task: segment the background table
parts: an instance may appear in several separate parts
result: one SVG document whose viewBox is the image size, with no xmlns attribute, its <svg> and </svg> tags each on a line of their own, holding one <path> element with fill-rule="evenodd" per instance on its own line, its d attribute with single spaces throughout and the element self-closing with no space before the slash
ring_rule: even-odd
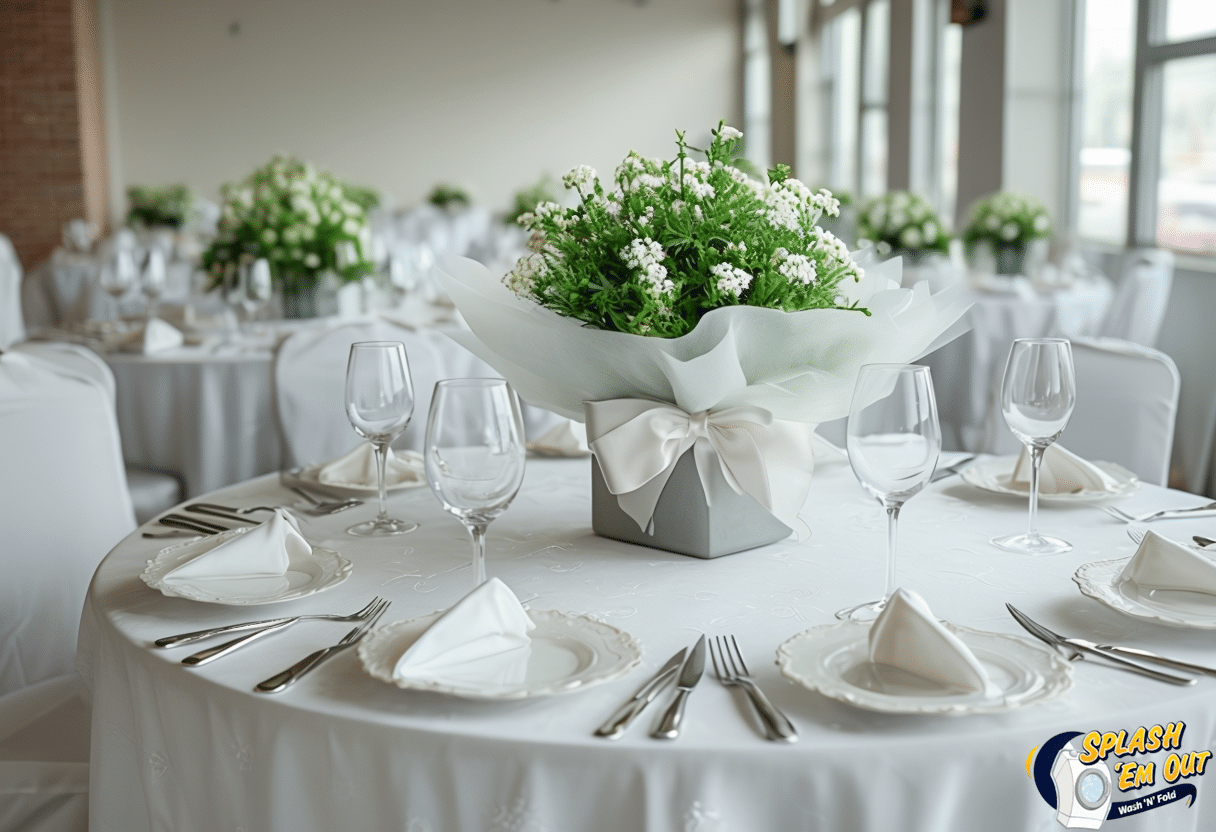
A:
<svg viewBox="0 0 1216 832">
<path fill-rule="evenodd" d="M 1182 750 L 1210 750 L 1216 737 L 1216 679 L 1180 689 L 1083 661 L 1075 666 L 1075 688 L 1056 701 L 1009 714 L 950 718 L 888 715 L 857 710 L 785 682 L 772 662 L 777 645 L 812 626 L 831 623 L 834 610 L 874 597 L 882 586 L 885 517 L 841 463 L 821 465 L 804 512 L 813 535 L 709 561 L 604 540 L 591 534 L 587 460 L 532 461 L 516 504 L 490 526 L 488 568 L 533 608 L 585 613 L 628 631 L 643 644 L 643 668 L 621 680 L 579 693 L 518 703 L 479 703 L 396 689 L 364 674 L 354 650 L 344 652 L 279 696 L 254 695 L 252 685 L 347 632 L 349 625 L 307 622 L 197 671 L 177 663 L 186 652 L 150 649 L 156 637 L 270 614 L 353 611 L 378 594 L 393 600 L 386 623 L 448 607 L 470 588 L 468 536 L 424 488 L 392 497 L 392 512 L 422 522 L 418 533 L 385 541 L 355 540 L 341 530 L 375 512 L 371 505 L 329 518 L 303 518 L 306 536 L 340 550 L 355 564 L 351 579 L 329 592 L 272 607 L 233 608 L 163 597 L 136 577 L 162 543 L 131 536 L 98 569 L 82 620 L 80 666 L 93 691 L 92 829 L 130 832 L 145 830 L 467 830 L 649 830 L 707 832 L 779 830 L 965 832 L 1060 829 L 1026 773 L 1027 755 L 1058 732 L 1128 730 L 1159 722 L 1185 721 Z M 991 535 L 1025 528 L 1025 502 L 979 492 L 953 477 L 910 500 L 902 516 L 899 582 L 922 593 L 938 615 L 964 626 L 1022 635 L 1003 607 L 1007 600 L 1058 631 L 1216 663 L 1211 632 L 1171 630 L 1124 617 L 1080 595 L 1069 578 L 1079 564 L 1133 553 L 1125 527 L 1091 506 L 1043 505 L 1041 527 L 1075 542 L 1074 552 L 1037 559 L 1000 552 L 987 543 Z M 684 736 L 672 743 L 647 738 L 655 707 L 617 743 L 594 739 L 590 732 L 655 669 L 700 633 L 736 633 L 756 678 L 802 733 L 795 746 L 763 741 L 745 702 L 706 675 L 690 700 Z M 1216 829 L 1216 784 L 1198 776 L 1199 799 L 1119 820 L 1122 831 Z M 253 505 L 290 500 L 273 479 L 263 479 L 214 494 L 220 503 Z M 1146 486 L 1122 503 L 1130 510 L 1194 504 L 1194 496 Z M 1175 521 L 1160 528 L 1178 536 L 1213 530 L 1210 521 Z"/>
</svg>

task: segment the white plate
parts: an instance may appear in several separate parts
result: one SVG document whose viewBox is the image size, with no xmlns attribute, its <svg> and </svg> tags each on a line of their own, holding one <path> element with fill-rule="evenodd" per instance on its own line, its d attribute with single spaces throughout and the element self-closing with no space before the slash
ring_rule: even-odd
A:
<svg viewBox="0 0 1216 832">
<path fill-rule="evenodd" d="M 530 632 L 532 649 L 525 680 L 521 684 L 487 687 L 475 685 L 466 680 L 397 680 L 393 675 L 396 662 L 405 651 L 439 616 L 441 612 L 384 625 L 364 638 L 358 645 L 359 655 L 367 672 L 375 678 L 403 688 L 429 691 L 463 698 L 483 700 L 520 700 L 579 690 L 622 677 L 640 663 L 641 651 L 636 639 L 619 629 L 586 617 L 554 611 L 528 611 L 536 627 Z"/>
<path fill-rule="evenodd" d="M 320 489 L 337 493 L 348 493 L 359 496 L 374 495 L 378 492 L 378 485 L 374 483 L 368 484 L 349 482 L 320 482 L 319 473 L 324 464 L 319 464 L 302 468 L 297 475 L 305 486 L 312 485 Z M 413 451 L 393 451 L 396 456 L 411 463 L 410 467 L 416 471 L 417 479 L 396 484 L 388 484 L 387 491 L 392 492 L 423 486 L 427 484 L 422 456 Z"/>
<path fill-rule="evenodd" d="M 1007 456 L 980 461 L 964 469 L 960 474 L 963 480 L 974 487 L 995 493 L 1027 499 L 1029 491 L 1028 485 L 1011 483 L 1011 476 L 1017 460 L 1017 456 Z M 1114 463 L 1094 461 L 1094 465 L 1116 480 L 1117 486 L 1115 491 L 1083 491 L 1075 493 L 1054 494 L 1040 493 L 1040 500 L 1067 502 L 1095 502 L 1124 496 L 1133 492 L 1139 488 L 1139 481 L 1135 474 Z"/>
<path fill-rule="evenodd" d="M 298 599 L 340 584 L 351 574 L 352 564 L 337 552 L 314 546 L 310 555 L 291 557 L 287 572 L 280 578 L 209 579 L 177 580 L 171 584 L 164 581 L 167 574 L 188 560 L 186 549 L 197 541 L 187 541 L 162 550 L 155 559 L 149 561 L 141 577 L 146 584 L 168 596 L 185 598 L 196 601 L 229 605 L 258 605 Z M 228 539 L 244 533 L 249 529 L 241 527 L 216 535 L 217 540 Z"/>
<path fill-rule="evenodd" d="M 1082 593 L 1123 614 L 1175 627 L 1216 630 L 1216 597 L 1205 593 L 1176 590 L 1145 590 L 1132 581 L 1118 581 L 1118 577 L 1131 558 L 1086 563 L 1077 569 L 1073 579 Z"/>
<path fill-rule="evenodd" d="M 999 695 L 948 692 L 901 670 L 876 668 L 868 659 L 868 640 L 870 625 L 844 622 L 812 628 L 786 641 L 777 650 L 777 662 L 784 676 L 811 690 L 860 708 L 890 713 L 949 714 L 1000 713 L 1057 698 L 1072 686 L 1072 667 L 1059 653 L 1043 644 L 1019 637 L 982 631 L 946 624 L 973 652 L 1000 691 Z"/>
</svg>

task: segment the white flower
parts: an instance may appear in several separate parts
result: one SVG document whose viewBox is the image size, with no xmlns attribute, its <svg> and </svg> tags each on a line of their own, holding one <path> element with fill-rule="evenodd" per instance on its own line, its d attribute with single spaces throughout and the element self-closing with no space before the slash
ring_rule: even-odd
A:
<svg viewBox="0 0 1216 832">
<path fill-rule="evenodd" d="M 1041 234 L 1047 232 L 1049 228 L 1049 221 L 1046 215 L 1040 214 L 1034 218 L 1033 225 L 1035 231 Z"/>
<path fill-rule="evenodd" d="M 926 243 L 931 243 L 937 240 L 939 229 L 935 222 L 929 221 L 924 224 L 922 228 L 924 239 Z"/>
<path fill-rule="evenodd" d="M 985 221 L 986 228 L 991 231 L 996 231 L 1000 228 L 1001 222 L 999 217 L 995 214 L 989 214 Z"/>
<path fill-rule="evenodd" d="M 575 190 L 584 197 L 594 192 L 594 187 L 597 180 L 597 172 L 588 165 L 579 165 L 563 177 L 563 182 L 566 188 Z"/>
<path fill-rule="evenodd" d="M 1013 222 L 1008 222 L 1001 227 L 1000 232 L 1000 236 L 1003 240 L 1010 241 L 1016 240 L 1020 232 L 1019 226 Z"/>
<path fill-rule="evenodd" d="M 907 224 L 908 220 L 907 215 L 901 210 L 895 209 L 890 215 L 889 226 L 892 231 L 901 229 Z"/>
<path fill-rule="evenodd" d="M 346 234 L 353 235 L 357 234 L 359 230 L 359 224 L 354 218 L 346 218 L 342 224 L 342 229 Z"/>
<path fill-rule="evenodd" d="M 547 266 L 542 255 L 534 252 L 521 258 L 513 269 L 505 275 L 502 282 L 510 290 L 519 297 L 527 299 L 531 298 L 535 285 L 536 278 L 544 275 L 547 270 Z"/>
<path fill-rule="evenodd" d="M 743 270 L 724 263 L 720 263 L 710 268 L 710 272 L 719 278 L 716 284 L 718 290 L 724 293 L 729 293 L 738 298 L 750 285 L 754 277 Z"/>
<path fill-rule="evenodd" d="M 891 244 L 884 240 L 878 242 L 875 247 L 878 255 L 883 256 L 889 255 L 893 251 Z"/>
<path fill-rule="evenodd" d="M 317 268 L 320 264 L 320 259 L 317 254 L 310 252 L 304 258 L 305 266 L 309 268 Z"/>
<path fill-rule="evenodd" d="M 686 191 L 690 191 L 696 198 L 705 199 L 713 198 L 716 194 L 715 188 L 707 182 L 702 181 L 691 173 L 684 173 L 683 184 Z"/>
<path fill-rule="evenodd" d="M 699 222 L 704 221 L 704 216 L 703 211 L 700 205 L 693 205 L 693 214 L 695 219 Z"/>
<path fill-rule="evenodd" d="M 274 229 L 270 228 L 263 229 L 261 236 L 262 240 L 268 245 L 273 245 L 277 239 L 277 235 Z"/>
<path fill-rule="evenodd" d="M 629 246 L 619 252 L 621 258 L 629 268 L 639 271 L 639 276 L 643 283 L 647 284 L 647 291 L 654 297 L 658 298 L 674 290 L 674 284 L 667 276 L 667 269 L 659 262 L 667 256 L 660 244 L 648 237 L 633 239 Z"/>
<path fill-rule="evenodd" d="M 920 248 L 923 242 L 922 235 L 919 229 L 914 226 L 909 226 L 901 232 L 899 239 L 900 246 L 905 249 L 912 250 L 916 250 Z"/>
<path fill-rule="evenodd" d="M 723 141 L 728 141 L 736 139 L 740 139 L 743 137 L 743 133 L 734 127 L 727 125 L 723 125 L 718 133 L 718 137 Z"/>
<path fill-rule="evenodd" d="M 795 282 L 805 285 L 812 285 L 817 279 L 816 263 L 805 255 L 795 254 L 787 257 L 778 268 L 778 272 L 791 282 Z"/>
</svg>

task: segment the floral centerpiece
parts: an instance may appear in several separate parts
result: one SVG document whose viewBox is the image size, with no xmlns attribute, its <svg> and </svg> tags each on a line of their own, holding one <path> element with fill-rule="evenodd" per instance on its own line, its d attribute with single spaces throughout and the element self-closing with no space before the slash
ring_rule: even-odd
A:
<svg viewBox="0 0 1216 832">
<path fill-rule="evenodd" d="M 127 189 L 129 207 L 126 220 L 128 226 L 139 228 L 165 227 L 175 229 L 181 229 L 191 217 L 193 210 L 193 197 L 189 188 L 183 183 L 161 187 L 147 186 L 134 186 Z"/>
<path fill-rule="evenodd" d="M 444 210 L 456 210 L 469 207 L 472 203 L 471 197 L 465 190 L 457 186 L 444 183 L 438 183 L 433 188 L 428 197 L 428 201 L 433 205 Z"/>
<path fill-rule="evenodd" d="M 999 192 L 981 200 L 973 206 L 968 225 L 962 236 L 974 263 L 983 271 L 989 266 L 982 261 L 989 257 L 996 261 L 991 266 L 997 274 L 1008 275 L 1027 274 L 1031 271 L 1028 259 L 1041 251 L 1041 256 L 1045 257 L 1046 239 L 1051 233 L 1051 224 L 1045 207 L 1034 199 L 1007 192 Z"/>
<path fill-rule="evenodd" d="M 918 263 L 929 254 L 948 254 L 950 237 L 939 218 L 927 201 L 918 195 L 905 191 L 894 191 L 872 200 L 860 214 L 858 221 L 859 245 L 873 244 L 878 255 L 885 257 L 894 253 L 905 257 L 911 263 Z"/>
<path fill-rule="evenodd" d="M 343 281 L 355 281 L 373 270 L 368 258 L 370 237 L 364 208 L 348 196 L 344 186 L 328 173 L 320 172 L 312 165 L 290 157 L 277 156 L 240 182 L 222 185 L 223 205 L 216 238 L 202 255 L 202 265 L 210 273 L 213 288 L 221 284 L 228 269 L 257 258 L 268 259 L 274 280 L 284 294 L 285 313 L 304 318 L 315 314 L 315 291 L 322 276 L 330 272 Z M 338 248 L 350 253 L 352 246 L 356 256 L 343 255 L 339 263 Z"/>
<path fill-rule="evenodd" d="M 593 524 L 597 533 L 706 558 L 760 545 L 805 528 L 797 517 L 810 485 L 817 423 L 846 415 L 858 369 L 867 362 L 907 362 L 937 345 L 965 309 L 946 295 L 931 296 L 926 286 L 900 290 L 898 260 L 862 271 L 841 243 L 815 224 L 820 215 L 836 211 L 836 200 L 826 191 L 813 192 L 779 166 L 764 183 L 750 178 L 727 162 L 740 132 L 720 124 L 700 161 L 678 132 L 676 159 L 660 161 L 629 153 L 607 186 L 586 166 L 571 171 L 563 181 L 580 199 L 573 209 L 544 203 L 522 220 L 534 230 L 528 254 L 501 280 L 473 261 L 452 258 L 441 262 L 441 278 L 471 330 L 452 336 L 493 366 L 531 403 L 586 423 L 593 459 Z"/>
</svg>

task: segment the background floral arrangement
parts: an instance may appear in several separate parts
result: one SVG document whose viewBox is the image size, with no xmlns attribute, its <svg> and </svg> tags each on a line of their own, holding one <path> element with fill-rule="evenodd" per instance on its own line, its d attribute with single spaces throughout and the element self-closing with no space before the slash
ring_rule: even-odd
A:
<svg viewBox="0 0 1216 832">
<path fill-rule="evenodd" d="M 862 278 L 842 241 L 815 225 L 821 214 L 837 215 L 838 203 L 826 189 L 813 193 L 782 166 L 770 171 L 768 184 L 755 181 L 729 163 L 742 133 L 720 123 L 705 154 L 706 161 L 693 161 L 683 134 L 677 131 L 678 157 L 670 161 L 647 159 L 631 152 L 616 170 L 612 191 L 606 191 L 592 168 L 582 165 L 563 177 L 564 185 L 579 194 L 581 204 L 568 209 L 547 201 L 519 221 L 534 232 L 526 254 L 502 282 L 518 296 L 601 329 L 672 339 L 691 332 L 704 314 L 719 307 L 746 305 L 792 311 L 827 308 L 851 309 L 869 313 L 837 291 L 841 280 Z"/>
<path fill-rule="evenodd" d="M 886 256 L 898 249 L 916 255 L 934 251 L 948 254 L 950 236 L 946 232 L 939 218 L 927 201 L 917 195 L 904 191 L 894 191 L 881 196 L 870 202 L 860 214 L 858 220 L 859 245 L 866 241 L 873 242 L 879 255 Z"/>
<path fill-rule="evenodd" d="M 229 264 L 264 256 L 269 262 L 276 281 L 288 292 L 314 285 L 324 270 L 332 271 L 345 281 L 360 279 L 374 268 L 367 258 L 369 235 L 364 208 L 350 197 L 345 187 L 329 174 L 317 171 L 312 165 L 290 157 L 278 156 L 240 182 L 222 186 L 223 207 L 215 240 L 202 254 L 202 266 L 210 272 L 213 287 L 219 285 Z M 338 267 L 334 247 L 340 243 L 353 243 L 358 259 Z"/>
<path fill-rule="evenodd" d="M 472 202 L 470 195 L 463 189 L 457 186 L 443 183 L 435 184 L 428 197 L 428 202 L 440 208 L 449 209 L 467 208 Z"/>
<path fill-rule="evenodd" d="M 152 186 L 134 186 L 127 189 L 129 206 L 125 224 L 132 227 L 144 227 L 165 226 L 180 229 L 191 217 L 193 210 L 193 195 L 184 183 L 160 187 Z"/>
<path fill-rule="evenodd" d="M 1045 207 L 1034 199 L 1006 192 L 999 192 L 981 200 L 973 206 L 969 223 L 963 235 L 965 243 L 970 247 L 981 242 L 988 242 L 994 250 L 1023 245 L 1033 240 L 1048 237 L 1051 231 L 1051 224 Z"/>
</svg>

